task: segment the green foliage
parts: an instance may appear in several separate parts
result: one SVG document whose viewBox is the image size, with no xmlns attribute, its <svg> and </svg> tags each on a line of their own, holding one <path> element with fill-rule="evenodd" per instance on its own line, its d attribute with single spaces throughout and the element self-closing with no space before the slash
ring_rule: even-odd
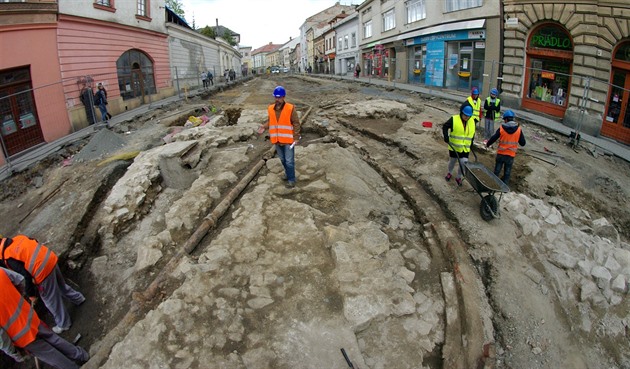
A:
<svg viewBox="0 0 630 369">
<path fill-rule="evenodd" d="M 199 33 L 205 36 L 215 39 L 217 37 L 213 28 L 208 26 L 206 26 L 200 30 Z"/>
<path fill-rule="evenodd" d="M 232 32 L 231 32 L 228 30 L 226 30 L 223 35 L 223 39 L 225 39 L 231 46 L 235 46 L 237 44 L 233 36 Z"/>
<path fill-rule="evenodd" d="M 185 19 L 185 12 L 183 9 L 183 5 L 180 0 L 165 0 L 165 5 L 175 13 L 182 18 Z"/>
</svg>

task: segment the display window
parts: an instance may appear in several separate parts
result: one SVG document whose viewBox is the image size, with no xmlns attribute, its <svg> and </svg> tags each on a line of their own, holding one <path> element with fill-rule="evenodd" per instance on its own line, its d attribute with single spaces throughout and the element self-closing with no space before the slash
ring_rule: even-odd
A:
<svg viewBox="0 0 630 369">
<path fill-rule="evenodd" d="M 626 144 L 630 144 L 630 40 L 619 45 L 616 49 L 613 55 L 612 66 L 606 111 L 602 125 L 601 135 L 618 140 Z"/>
<path fill-rule="evenodd" d="M 567 31 L 561 26 L 557 24 L 544 24 L 535 29 L 529 36 L 527 51 L 527 66 L 525 76 L 525 85 L 523 91 L 523 107 L 559 117 L 563 117 L 567 107 L 568 101 L 567 97 L 570 91 L 573 54 L 573 43 Z"/>
</svg>

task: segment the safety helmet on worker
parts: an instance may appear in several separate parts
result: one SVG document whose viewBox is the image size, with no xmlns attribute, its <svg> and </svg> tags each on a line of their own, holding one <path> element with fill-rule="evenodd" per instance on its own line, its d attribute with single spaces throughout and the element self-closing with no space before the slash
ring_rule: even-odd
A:
<svg viewBox="0 0 630 369">
<path fill-rule="evenodd" d="M 497 96 L 498 94 L 498 90 L 496 88 L 492 88 L 490 92 L 491 95 Z"/>
<path fill-rule="evenodd" d="M 473 89 L 472 87 L 471 95 L 479 95 L 479 91 L 478 88 L 474 87 Z"/>
<path fill-rule="evenodd" d="M 277 98 L 284 97 L 286 96 L 286 92 L 285 88 L 281 86 L 277 86 L 274 90 L 273 92 L 273 96 Z"/>
<path fill-rule="evenodd" d="M 473 113 L 473 110 L 471 106 L 467 105 L 463 107 L 461 112 L 465 115 L 471 117 Z"/>
<path fill-rule="evenodd" d="M 511 110 L 506 110 L 503 114 L 503 119 L 506 120 L 510 120 L 510 121 L 514 119 L 515 115 L 514 114 Z"/>
</svg>

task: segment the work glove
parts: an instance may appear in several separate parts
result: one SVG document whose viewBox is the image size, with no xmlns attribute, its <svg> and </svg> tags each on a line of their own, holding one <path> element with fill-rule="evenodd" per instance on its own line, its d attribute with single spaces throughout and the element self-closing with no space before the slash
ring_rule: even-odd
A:
<svg viewBox="0 0 630 369">
<path fill-rule="evenodd" d="M 265 129 L 263 125 L 260 125 L 258 128 L 257 132 L 260 136 L 263 132 L 264 134 Z"/>
</svg>

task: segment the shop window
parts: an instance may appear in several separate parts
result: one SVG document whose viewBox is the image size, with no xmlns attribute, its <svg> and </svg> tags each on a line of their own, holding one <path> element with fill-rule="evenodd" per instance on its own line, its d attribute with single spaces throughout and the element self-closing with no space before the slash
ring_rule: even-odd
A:
<svg viewBox="0 0 630 369">
<path fill-rule="evenodd" d="M 568 88 L 570 68 L 569 64 L 560 60 L 531 59 L 530 84 L 528 90 L 528 97 L 534 99 L 558 105 L 564 106 L 566 102 L 566 93 Z"/>
<path fill-rule="evenodd" d="M 426 18 L 426 13 L 425 0 L 412 0 L 407 2 L 406 7 L 407 5 L 407 23 L 412 23 Z"/>
<path fill-rule="evenodd" d="M 482 0 L 445 0 L 445 11 L 448 12 L 462 10 L 482 6 Z"/>
<path fill-rule="evenodd" d="M 348 45 L 349 37 L 350 36 L 346 35 L 344 37 L 344 49 L 348 49 L 349 46 Z"/>
<path fill-rule="evenodd" d="M 357 44 L 356 43 L 356 33 L 353 32 L 351 35 L 351 47 L 355 48 Z"/>
<path fill-rule="evenodd" d="M 383 31 L 388 31 L 395 28 L 396 26 L 395 19 L 395 15 L 394 8 L 393 8 L 383 13 Z"/>
</svg>

